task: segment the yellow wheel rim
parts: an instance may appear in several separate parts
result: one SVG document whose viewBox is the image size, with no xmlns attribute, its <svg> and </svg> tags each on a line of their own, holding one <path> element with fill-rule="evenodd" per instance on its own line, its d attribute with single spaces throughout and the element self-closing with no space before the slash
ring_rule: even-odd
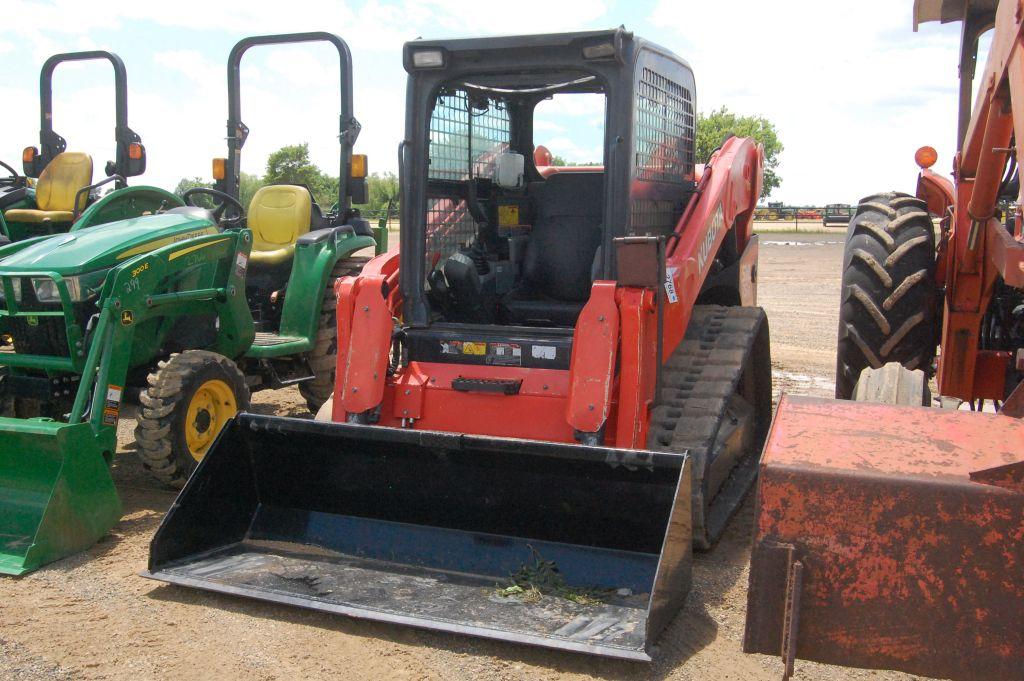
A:
<svg viewBox="0 0 1024 681">
<path fill-rule="evenodd" d="M 193 395 L 189 403 L 185 421 L 185 441 L 191 455 L 197 462 L 203 458 L 216 436 L 228 420 L 236 414 L 238 410 L 235 396 L 229 385 L 220 379 L 211 379 L 200 385 Z"/>
</svg>

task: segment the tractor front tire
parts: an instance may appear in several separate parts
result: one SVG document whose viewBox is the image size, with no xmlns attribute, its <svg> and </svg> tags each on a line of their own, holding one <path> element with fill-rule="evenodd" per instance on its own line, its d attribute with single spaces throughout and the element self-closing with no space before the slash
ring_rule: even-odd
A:
<svg viewBox="0 0 1024 681">
<path fill-rule="evenodd" d="M 322 301 L 320 318 L 314 347 L 307 357 L 309 365 L 314 375 L 312 379 L 299 384 L 299 390 L 312 414 L 317 414 L 321 407 L 333 395 L 337 357 L 337 333 L 335 284 L 341 277 L 358 275 L 369 258 L 362 257 L 341 258 L 335 265 L 328 280 Z"/>
<path fill-rule="evenodd" d="M 936 290 L 935 286 L 936 244 L 934 227 L 924 202 L 910 195 L 892 192 L 870 196 L 862 200 L 848 228 L 842 281 L 836 375 L 836 398 L 852 399 L 858 379 L 865 368 L 877 369 L 890 362 L 896 362 L 910 370 L 919 369 L 930 375 L 936 347 Z"/>
<path fill-rule="evenodd" d="M 141 411 L 135 433 L 140 459 L 148 472 L 161 482 L 176 488 L 181 488 L 205 454 L 228 419 L 249 407 L 250 394 L 243 375 L 233 361 L 217 353 L 201 350 L 188 350 L 158 363 L 158 370 L 148 376 L 148 387 L 140 393 Z"/>
</svg>

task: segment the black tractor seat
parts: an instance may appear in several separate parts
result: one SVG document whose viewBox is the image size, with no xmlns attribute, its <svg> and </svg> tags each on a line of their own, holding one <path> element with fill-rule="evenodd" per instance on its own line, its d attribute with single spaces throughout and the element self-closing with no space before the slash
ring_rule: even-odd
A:
<svg viewBox="0 0 1024 681">
<path fill-rule="evenodd" d="M 589 298 L 593 279 L 594 262 L 601 241 L 604 188 L 604 174 L 600 172 L 557 173 L 541 184 L 533 194 L 536 218 L 523 259 L 521 284 L 502 299 L 500 309 L 504 323 L 534 326 L 574 326 L 578 315 Z"/>
</svg>

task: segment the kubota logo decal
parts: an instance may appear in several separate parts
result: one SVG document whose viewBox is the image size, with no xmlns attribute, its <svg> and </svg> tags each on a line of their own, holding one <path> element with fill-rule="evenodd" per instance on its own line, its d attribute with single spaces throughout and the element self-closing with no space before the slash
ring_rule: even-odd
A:
<svg viewBox="0 0 1024 681">
<path fill-rule="evenodd" d="M 718 236 L 724 227 L 724 217 L 721 204 L 718 203 L 712 216 L 709 228 L 699 248 L 698 255 L 698 270 L 703 272 L 708 259 L 712 254 L 713 249 Z"/>
</svg>

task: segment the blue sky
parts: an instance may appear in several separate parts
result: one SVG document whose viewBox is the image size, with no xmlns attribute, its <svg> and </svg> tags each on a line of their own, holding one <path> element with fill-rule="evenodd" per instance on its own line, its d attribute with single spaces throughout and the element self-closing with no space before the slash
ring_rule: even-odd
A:
<svg viewBox="0 0 1024 681">
<path fill-rule="evenodd" d="M 915 188 L 914 150 L 925 143 L 939 149 L 938 171 L 951 168 L 955 129 L 958 27 L 929 24 L 912 33 L 911 0 L 862 0 L 852 3 L 794 0 L 647 1 L 523 0 L 519 3 L 447 0 L 294 1 L 286 5 L 240 0 L 177 0 L 172 3 L 143 0 L 4 0 L 4 30 L 0 37 L 0 101 L 5 102 L 0 159 L 18 167 L 22 147 L 38 143 L 38 71 L 44 59 L 55 52 L 102 48 L 119 53 L 128 67 L 130 123 L 147 145 L 149 168 L 141 182 L 172 188 L 182 176 L 209 177 L 211 157 L 225 155 L 226 86 L 225 61 L 232 44 L 246 35 L 323 29 L 343 36 L 353 49 L 356 116 L 364 126 L 356 150 L 369 154 L 371 171 L 394 171 L 397 145 L 403 133 L 405 73 L 401 65 L 401 44 L 410 39 L 588 29 L 621 25 L 667 47 L 689 61 L 696 73 L 698 109 L 708 111 L 723 105 L 736 112 L 763 114 L 776 123 L 785 147 L 781 169 L 783 183 L 772 198 L 795 204 L 850 202 L 878 190 Z M 332 171 L 337 163 L 337 65 L 329 45 L 261 48 L 243 58 L 243 118 L 252 130 L 243 155 L 243 170 L 261 173 L 268 153 L 285 144 L 309 142 L 314 162 Z M 92 152 L 98 173 L 113 151 L 113 91 L 109 65 L 61 65 L 55 79 L 54 128 L 68 139 L 70 149 Z M 544 141 L 556 154 L 587 161 L 598 145 L 591 106 L 558 106 L 548 112 Z"/>
</svg>

